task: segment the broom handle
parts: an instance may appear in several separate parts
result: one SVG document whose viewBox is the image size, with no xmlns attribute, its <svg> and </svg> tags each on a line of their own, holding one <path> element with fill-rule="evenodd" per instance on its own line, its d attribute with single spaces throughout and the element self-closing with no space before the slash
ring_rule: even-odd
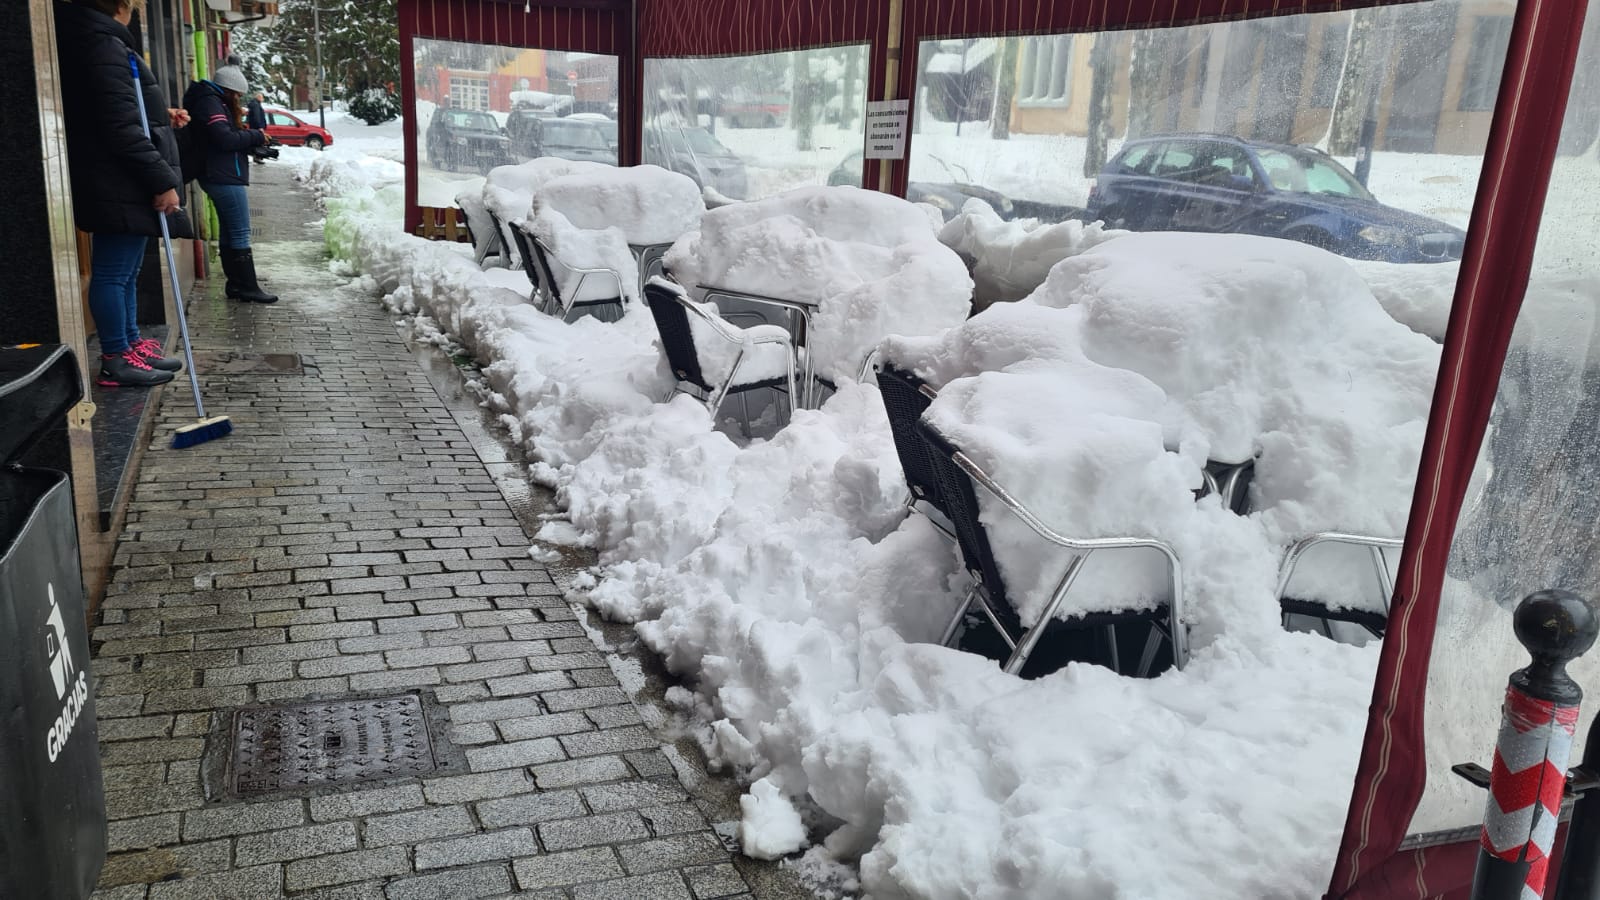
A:
<svg viewBox="0 0 1600 900">
<path fill-rule="evenodd" d="M 187 370 L 193 393 L 198 418 L 204 420 L 206 416 L 194 362 L 179 278 L 166 215 L 158 211 L 157 216 L 160 226 L 166 260 L 182 337 Z M 151 129 L 143 95 L 137 55 L 130 51 L 129 58 L 132 71 L 134 88 L 142 125 L 146 138 L 151 140 Z"/>
</svg>

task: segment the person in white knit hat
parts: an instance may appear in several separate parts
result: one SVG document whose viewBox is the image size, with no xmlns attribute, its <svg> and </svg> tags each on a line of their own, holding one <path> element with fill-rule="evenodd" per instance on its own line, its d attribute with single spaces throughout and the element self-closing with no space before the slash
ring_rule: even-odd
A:
<svg viewBox="0 0 1600 900">
<path fill-rule="evenodd" d="M 249 182 L 249 150 L 269 143 L 265 130 L 246 128 L 241 97 L 248 92 L 248 82 L 239 67 L 227 64 L 216 69 L 211 78 L 192 83 L 183 101 L 199 134 L 198 143 L 205 154 L 204 166 L 197 179 L 215 206 L 220 224 L 219 251 L 227 281 L 226 296 L 249 302 L 274 303 L 278 298 L 260 288 L 253 261 L 249 203 L 246 188 Z"/>
</svg>

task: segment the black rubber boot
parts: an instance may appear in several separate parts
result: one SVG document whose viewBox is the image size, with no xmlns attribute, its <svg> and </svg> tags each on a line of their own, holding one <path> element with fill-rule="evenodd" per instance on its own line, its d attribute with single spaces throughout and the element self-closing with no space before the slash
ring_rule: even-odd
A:
<svg viewBox="0 0 1600 900">
<path fill-rule="evenodd" d="M 123 353 L 109 356 L 102 356 L 98 384 L 109 387 L 147 387 L 161 384 L 171 381 L 174 377 L 172 372 L 154 369 L 149 365 L 136 353 L 131 350 Z"/>
<path fill-rule="evenodd" d="M 278 297 L 261 289 L 258 282 L 251 248 L 231 249 L 220 249 L 225 272 L 229 273 L 229 280 L 237 291 L 229 295 L 243 301 L 268 304 L 277 302 Z"/>
<path fill-rule="evenodd" d="M 237 252 L 228 248 L 219 248 L 220 262 L 226 278 L 225 289 L 225 296 L 229 299 L 240 299 L 240 294 L 237 272 L 238 273 Z"/>
</svg>

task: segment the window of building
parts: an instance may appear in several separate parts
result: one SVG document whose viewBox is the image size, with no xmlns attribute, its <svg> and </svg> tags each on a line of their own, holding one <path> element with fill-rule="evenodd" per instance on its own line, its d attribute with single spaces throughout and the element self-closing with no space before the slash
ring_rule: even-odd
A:
<svg viewBox="0 0 1600 900">
<path fill-rule="evenodd" d="M 1327 24 L 1322 33 L 1316 68 L 1313 77 L 1309 107 L 1319 109 L 1332 109 L 1335 105 L 1349 37 L 1349 25 L 1341 22 Z"/>
<path fill-rule="evenodd" d="M 1024 38 L 1020 58 L 1017 96 L 1020 103 L 1035 105 L 1067 105 L 1070 97 L 1073 34 Z"/>
<path fill-rule="evenodd" d="M 444 45 L 444 60 L 450 67 L 470 69 L 477 68 L 483 65 L 483 52 L 480 45 L 454 42 Z"/>
<path fill-rule="evenodd" d="M 489 93 L 489 84 L 486 78 L 453 77 L 450 83 L 451 105 L 457 108 L 485 111 L 490 110 Z"/>
<path fill-rule="evenodd" d="M 1464 75 L 1458 108 L 1463 111 L 1485 111 L 1493 109 L 1504 59 L 1508 49 L 1512 23 L 1511 15 L 1479 16 L 1474 20 L 1467 66 Z"/>
</svg>

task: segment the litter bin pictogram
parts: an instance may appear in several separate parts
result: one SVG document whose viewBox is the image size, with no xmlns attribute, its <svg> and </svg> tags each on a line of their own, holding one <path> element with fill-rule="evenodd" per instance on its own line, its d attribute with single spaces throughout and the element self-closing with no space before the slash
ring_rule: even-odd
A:
<svg viewBox="0 0 1600 900">
<path fill-rule="evenodd" d="M 106 815 L 93 702 L 78 543 L 70 479 L 64 472 L 22 467 L 17 461 L 25 450 L 83 396 L 75 358 L 64 346 L 0 349 L 0 503 L 0 897 L 39 900 L 81 900 L 93 892 L 106 852 Z"/>
</svg>

